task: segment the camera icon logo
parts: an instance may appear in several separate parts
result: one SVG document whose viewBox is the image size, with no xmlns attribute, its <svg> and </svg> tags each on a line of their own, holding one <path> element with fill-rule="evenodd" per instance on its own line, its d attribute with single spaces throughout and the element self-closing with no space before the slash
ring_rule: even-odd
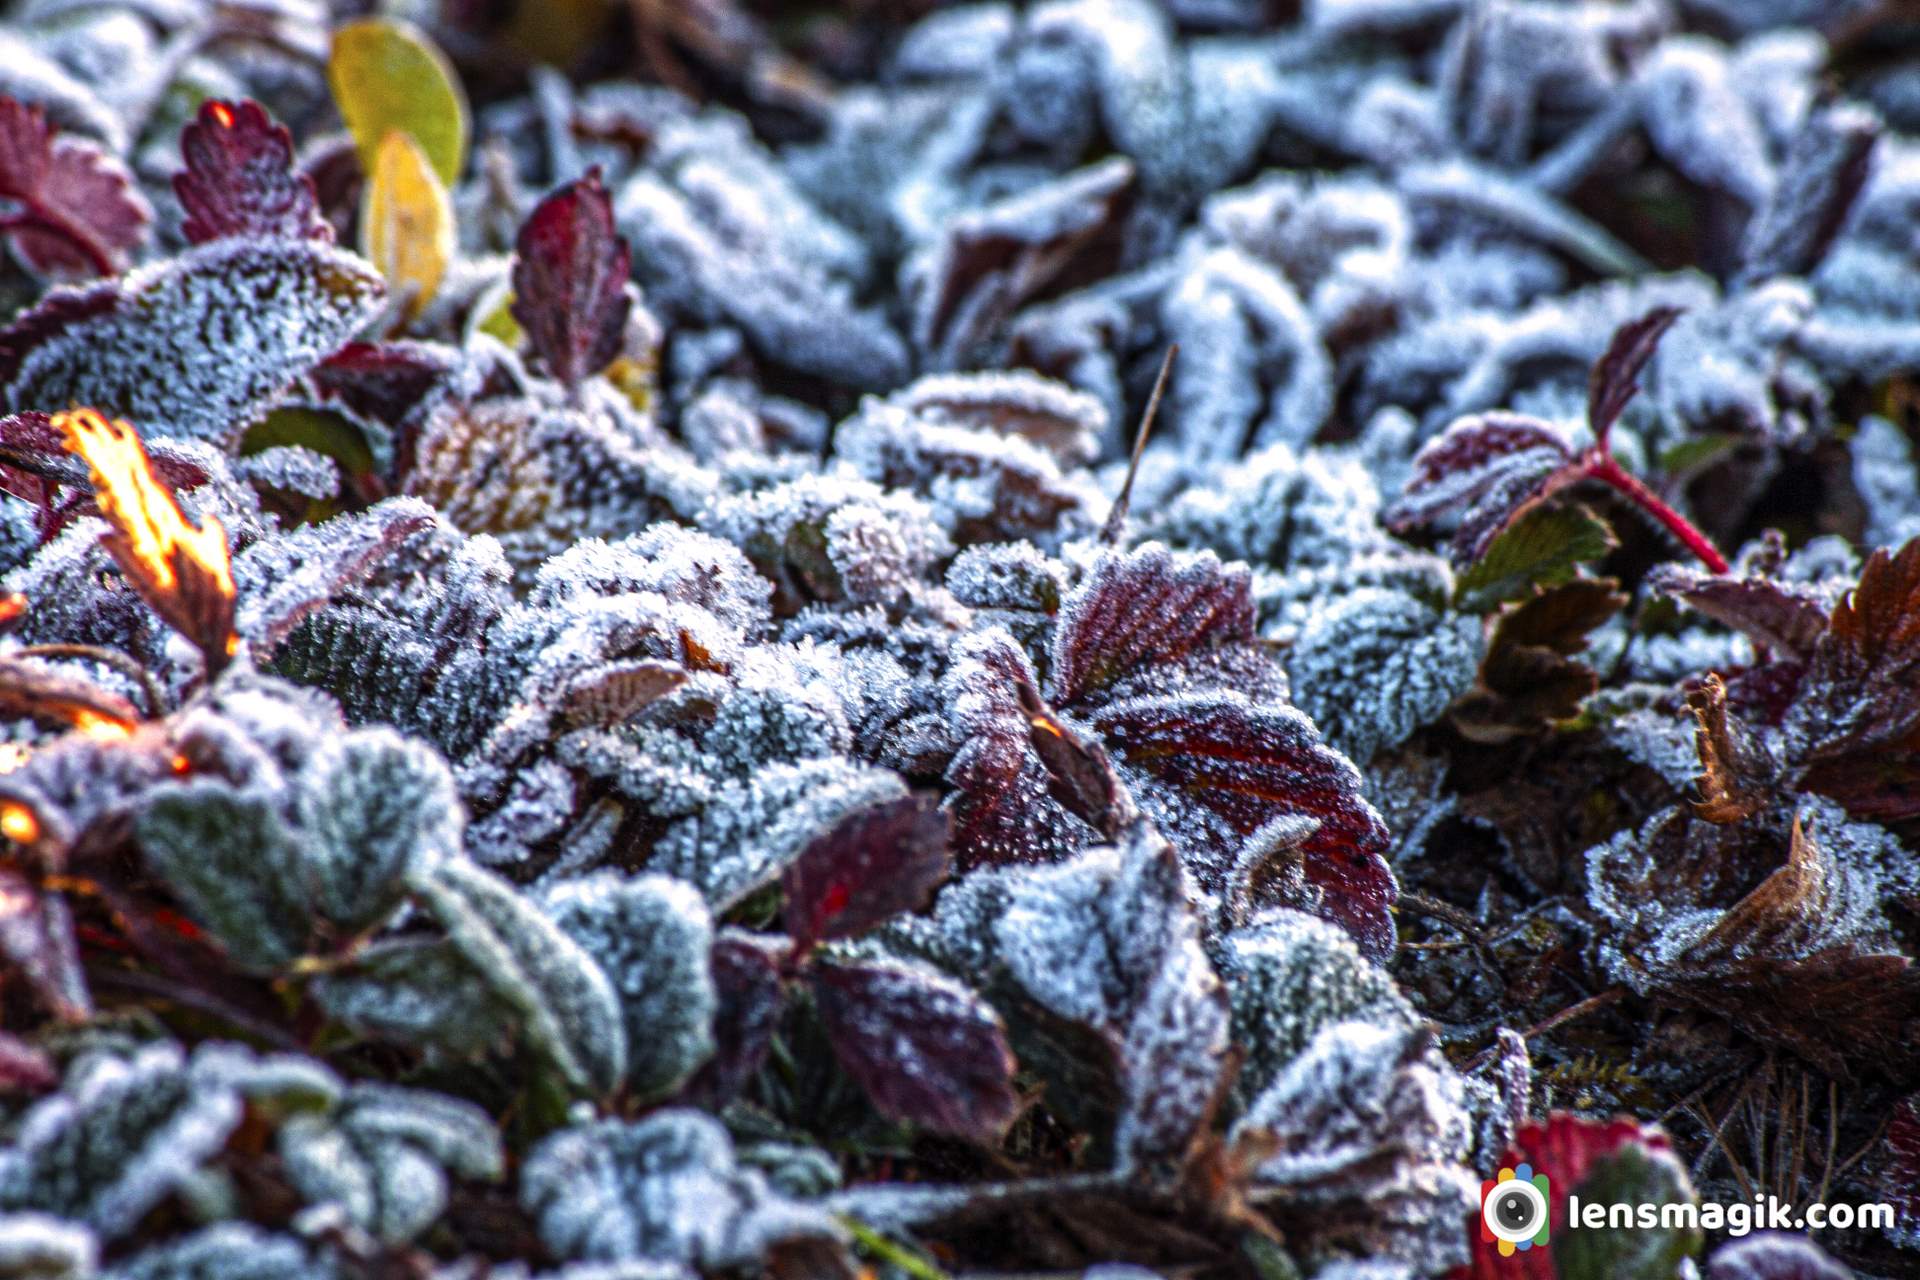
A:
<svg viewBox="0 0 1920 1280">
<path fill-rule="evenodd" d="M 1501 1167 L 1495 1179 L 1482 1182 L 1482 1241 L 1497 1244 L 1498 1253 L 1504 1257 L 1547 1243 L 1549 1238 L 1549 1179 L 1545 1174 L 1535 1173 L 1529 1164 L 1522 1163 L 1516 1167 Z"/>
</svg>

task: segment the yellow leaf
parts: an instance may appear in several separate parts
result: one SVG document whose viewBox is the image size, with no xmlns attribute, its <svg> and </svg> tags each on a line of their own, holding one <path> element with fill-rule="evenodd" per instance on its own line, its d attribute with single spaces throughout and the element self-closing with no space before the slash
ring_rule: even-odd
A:
<svg viewBox="0 0 1920 1280">
<path fill-rule="evenodd" d="M 100 513 L 113 528 L 102 540 L 138 594 L 169 624 L 201 648 L 211 671 L 219 668 L 238 648 L 233 626 L 235 593 L 226 532 L 218 519 L 210 515 L 197 527 L 186 520 L 171 490 L 156 478 L 143 443 L 127 422 L 108 420 L 91 408 L 82 408 L 54 415 L 53 426 L 62 432 L 68 450 L 80 456 L 90 469 Z"/>
<path fill-rule="evenodd" d="M 451 64 L 424 34 L 407 22 L 383 18 L 371 18 L 346 24 L 334 33 L 328 68 L 329 81 L 340 114 L 357 143 L 363 170 L 372 174 L 387 135 L 397 130 L 414 138 L 444 185 L 454 185 L 463 169 L 468 144 L 469 116 L 466 100 Z"/>
<path fill-rule="evenodd" d="M 382 142 L 364 196 L 360 222 L 364 253 L 379 268 L 396 294 L 408 297 L 407 314 L 413 316 L 433 298 L 455 250 L 454 214 L 449 194 L 420 148 L 408 134 L 394 131 Z"/>
</svg>

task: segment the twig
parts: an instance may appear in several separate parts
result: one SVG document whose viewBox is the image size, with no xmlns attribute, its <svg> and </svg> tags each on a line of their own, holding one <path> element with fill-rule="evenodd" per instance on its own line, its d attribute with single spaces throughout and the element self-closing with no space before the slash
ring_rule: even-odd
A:
<svg viewBox="0 0 1920 1280">
<path fill-rule="evenodd" d="M 1100 541 L 1107 546 L 1116 545 L 1123 532 L 1130 506 L 1131 494 L 1146 442 L 1155 423 L 1170 371 L 1180 349 L 1176 342 L 1168 347 L 1159 370 L 1134 443 L 1125 479 L 1101 532 Z"/>
<path fill-rule="evenodd" d="M 1615 986 L 1602 991 L 1552 1015 L 1521 1033 L 1521 1039 L 1529 1041 L 1571 1021 L 1618 1002 L 1628 993 L 1625 987 Z M 1493 1046 L 1488 1046 L 1462 1067 L 1463 1073 L 1471 1073 L 1490 1062 L 1495 1051 Z"/>
</svg>

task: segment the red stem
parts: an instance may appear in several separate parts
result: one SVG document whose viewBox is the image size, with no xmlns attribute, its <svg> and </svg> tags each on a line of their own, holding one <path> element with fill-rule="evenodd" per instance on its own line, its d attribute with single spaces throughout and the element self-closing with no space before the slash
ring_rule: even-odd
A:
<svg viewBox="0 0 1920 1280">
<path fill-rule="evenodd" d="M 1730 565 L 1705 534 L 1639 480 L 1620 466 L 1613 457 L 1597 447 L 1585 456 L 1581 465 L 1585 474 L 1611 486 L 1656 520 L 1714 573 L 1723 574 L 1729 572 Z"/>
</svg>

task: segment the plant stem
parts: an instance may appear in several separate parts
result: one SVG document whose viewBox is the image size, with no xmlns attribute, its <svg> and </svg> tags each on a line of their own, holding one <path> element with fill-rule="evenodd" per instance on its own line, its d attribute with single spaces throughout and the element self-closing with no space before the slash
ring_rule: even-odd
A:
<svg viewBox="0 0 1920 1280">
<path fill-rule="evenodd" d="M 1597 448 L 1587 454 L 1583 468 L 1585 474 L 1612 487 L 1657 521 L 1715 574 L 1727 573 L 1730 565 L 1705 534 L 1601 449 Z"/>
</svg>

